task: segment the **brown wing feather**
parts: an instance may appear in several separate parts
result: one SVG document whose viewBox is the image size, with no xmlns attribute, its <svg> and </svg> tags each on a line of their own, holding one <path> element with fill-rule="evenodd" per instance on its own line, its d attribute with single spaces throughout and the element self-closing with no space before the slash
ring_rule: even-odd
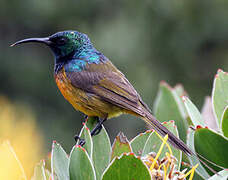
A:
<svg viewBox="0 0 228 180">
<path fill-rule="evenodd" d="M 121 72 L 112 65 L 111 62 L 107 62 L 107 64 L 98 65 L 94 64 L 88 66 L 86 71 L 76 72 L 70 72 L 66 73 L 72 84 L 72 85 L 85 91 L 88 93 L 92 93 L 97 95 L 103 99 L 103 100 L 123 108 L 134 112 L 140 115 L 144 115 L 143 114 L 142 106 L 150 111 L 148 107 L 145 105 L 136 91 L 130 83 Z"/>
<path fill-rule="evenodd" d="M 105 100 L 111 103 L 121 107 L 125 109 L 130 110 L 136 113 L 141 115 L 142 114 L 142 110 L 140 105 L 138 95 L 127 80 L 125 82 L 126 78 L 120 78 L 114 77 L 116 78 L 109 77 L 100 81 L 98 85 L 93 86 L 93 91 L 100 96 Z"/>
</svg>

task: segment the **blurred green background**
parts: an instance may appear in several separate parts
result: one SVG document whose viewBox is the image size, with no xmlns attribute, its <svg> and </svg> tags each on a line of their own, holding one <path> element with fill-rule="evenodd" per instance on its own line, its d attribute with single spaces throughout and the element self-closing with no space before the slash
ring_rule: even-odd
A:
<svg viewBox="0 0 228 180">
<path fill-rule="evenodd" d="M 36 44 L 27 44 L 19 47 L 9 48 L 10 44 L 18 40 L 30 37 L 44 37 L 63 30 L 76 30 L 87 33 L 97 49 L 106 55 L 127 77 L 148 105 L 152 108 L 160 81 L 164 80 L 173 86 L 177 83 L 182 83 L 192 99 L 200 108 L 206 95 L 210 95 L 214 76 L 218 68 L 222 68 L 224 71 L 228 71 L 228 0 L 146 0 L 142 1 L 134 0 L 95 0 L 91 1 L 87 0 L 19 0 L 0 0 L 0 7 L 0 83 L 0 94 L 6 97 L 16 104 L 23 104 L 33 111 L 37 120 L 37 126 L 45 140 L 45 152 L 50 151 L 52 140 L 58 140 L 68 152 L 74 143 L 73 134 L 78 134 L 82 125 L 83 115 L 75 110 L 62 96 L 56 86 L 53 77 L 53 57 L 49 48 Z M 137 118 L 127 115 L 107 121 L 105 125 L 112 138 L 122 130 L 130 139 L 145 128 L 144 123 Z"/>
</svg>

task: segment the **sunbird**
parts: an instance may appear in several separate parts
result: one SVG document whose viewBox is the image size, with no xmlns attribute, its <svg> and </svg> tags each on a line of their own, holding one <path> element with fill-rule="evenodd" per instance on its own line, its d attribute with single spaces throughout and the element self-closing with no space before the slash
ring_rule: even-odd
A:
<svg viewBox="0 0 228 180">
<path fill-rule="evenodd" d="M 155 118 L 151 113 L 149 107 L 145 104 L 140 96 L 122 72 L 121 72 L 114 66 L 110 60 L 95 48 L 87 35 L 77 31 L 63 31 L 44 38 L 30 38 L 18 41 L 10 46 L 14 46 L 19 44 L 33 42 L 42 43 L 50 47 L 55 57 L 54 76 L 56 83 L 63 96 L 76 110 L 80 111 L 89 117 L 98 117 L 99 119 L 95 127 L 91 132 L 91 136 L 98 134 L 102 128 L 102 124 L 108 119 L 124 114 L 131 114 L 140 118 L 146 122 L 149 126 L 163 136 L 168 135 L 168 141 L 176 148 L 188 155 L 192 155 L 194 154 L 183 141 L 179 139 L 174 135 Z"/>
</svg>

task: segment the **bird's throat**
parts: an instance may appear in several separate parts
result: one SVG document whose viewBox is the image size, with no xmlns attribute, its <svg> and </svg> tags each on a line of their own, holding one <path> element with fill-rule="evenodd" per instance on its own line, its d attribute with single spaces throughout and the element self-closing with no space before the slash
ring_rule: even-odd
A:
<svg viewBox="0 0 228 180">
<path fill-rule="evenodd" d="M 55 65 L 55 74 L 56 74 L 64 67 L 66 72 L 79 72 L 85 69 L 87 65 L 92 64 L 99 64 L 105 61 L 107 61 L 107 58 L 101 53 L 94 48 L 86 48 L 82 50 L 78 52 L 78 51 L 73 54 L 72 54 L 69 56 L 62 57 L 60 58 L 56 58 Z"/>
</svg>

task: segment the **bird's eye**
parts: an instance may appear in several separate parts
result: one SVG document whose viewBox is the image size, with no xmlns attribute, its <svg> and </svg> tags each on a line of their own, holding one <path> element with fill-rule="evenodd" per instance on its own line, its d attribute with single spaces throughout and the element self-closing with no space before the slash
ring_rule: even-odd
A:
<svg viewBox="0 0 228 180">
<path fill-rule="evenodd" d="M 59 45 L 63 45 L 66 44 L 67 40 L 66 38 L 62 38 L 58 39 L 56 43 Z"/>
</svg>

